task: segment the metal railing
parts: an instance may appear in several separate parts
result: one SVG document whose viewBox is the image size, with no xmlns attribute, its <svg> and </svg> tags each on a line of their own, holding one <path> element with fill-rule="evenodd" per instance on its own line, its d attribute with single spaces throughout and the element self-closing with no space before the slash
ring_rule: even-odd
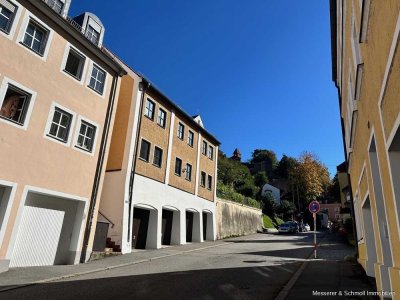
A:
<svg viewBox="0 0 400 300">
<path fill-rule="evenodd" d="M 59 11 L 56 6 L 52 5 L 52 1 L 50 0 L 41 0 L 48 6 L 53 9 L 54 13 L 55 12 L 62 17 L 74 28 L 79 32 L 88 40 L 93 44 L 99 47 L 99 48 L 103 48 L 99 45 L 99 42 L 100 41 L 91 39 L 83 29 L 83 27 L 79 24 L 72 18 L 68 16 L 63 16 L 62 11 L 63 10 Z"/>
</svg>

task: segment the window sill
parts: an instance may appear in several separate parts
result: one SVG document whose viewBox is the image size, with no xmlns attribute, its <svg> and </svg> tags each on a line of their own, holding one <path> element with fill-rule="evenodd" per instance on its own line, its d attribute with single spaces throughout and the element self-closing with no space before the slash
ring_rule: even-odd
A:
<svg viewBox="0 0 400 300">
<path fill-rule="evenodd" d="M 183 141 L 184 140 L 183 136 L 182 138 L 178 136 L 177 136 L 179 140 Z"/>
<path fill-rule="evenodd" d="M 21 45 L 35 54 L 41 57 L 42 58 L 44 58 L 44 50 L 43 53 L 38 52 L 28 46 L 29 45 L 24 44 L 21 40 L 20 45 Z"/>
<path fill-rule="evenodd" d="M 181 177 L 181 175 L 176 173 L 173 174 L 179 177 Z"/>
<path fill-rule="evenodd" d="M 55 140 L 64 144 L 67 144 L 67 141 L 64 140 L 52 135 L 48 134 L 46 136 Z"/>
<path fill-rule="evenodd" d="M 153 163 L 152 165 L 155 167 L 160 168 L 161 170 L 161 165 L 158 165 Z"/>
<path fill-rule="evenodd" d="M 103 96 L 104 88 L 101 92 L 95 89 L 89 85 L 86 86 L 93 91 L 101 96 Z"/>
<path fill-rule="evenodd" d="M 152 118 L 146 115 L 144 115 L 145 117 L 153 122 L 154 122 L 154 117 Z"/>
<path fill-rule="evenodd" d="M 149 163 L 149 160 L 147 160 L 143 158 L 139 157 L 139 161 L 140 160 L 144 162 Z"/>
<path fill-rule="evenodd" d="M 187 145 L 192 148 L 193 148 L 193 145 L 192 145 L 188 143 Z"/>
<path fill-rule="evenodd" d="M 80 78 L 67 71 L 64 69 L 63 68 L 63 72 L 79 82 L 81 82 L 82 78 L 82 77 Z"/>
<path fill-rule="evenodd" d="M 163 126 L 158 123 L 156 124 L 163 129 L 167 128 L 166 127 L 165 125 Z"/>
<path fill-rule="evenodd" d="M 75 145 L 75 149 L 76 148 L 88 153 L 92 153 L 92 150 L 94 149 L 89 149 L 91 150 L 78 146 L 79 145 Z"/>
<path fill-rule="evenodd" d="M 185 178 L 185 180 L 188 180 L 186 181 L 191 182 L 191 179 Z"/>
</svg>

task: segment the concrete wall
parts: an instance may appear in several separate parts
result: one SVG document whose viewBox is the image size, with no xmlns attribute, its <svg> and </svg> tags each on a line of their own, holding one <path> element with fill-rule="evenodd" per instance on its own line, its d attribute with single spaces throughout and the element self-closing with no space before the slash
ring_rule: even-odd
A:
<svg viewBox="0 0 400 300">
<path fill-rule="evenodd" d="M 217 199 L 216 206 L 217 239 L 221 239 L 232 236 L 246 235 L 254 233 L 262 229 L 262 213 L 260 209 L 250 207 L 237 203 L 221 199 Z"/>
</svg>

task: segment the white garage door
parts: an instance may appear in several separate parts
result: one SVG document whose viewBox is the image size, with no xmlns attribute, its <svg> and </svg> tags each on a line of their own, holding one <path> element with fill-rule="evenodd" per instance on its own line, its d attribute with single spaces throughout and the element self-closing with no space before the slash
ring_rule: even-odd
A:
<svg viewBox="0 0 400 300">
<path fill-rule="evenodd" d="M 10 267 L 35 266 L 53 265 L 55 258 L 64 218 L 65 212 L 54 210 L 28 206 L 25 206 L 22 215 L 12 257 L 11 256 Z"/>
</svg>

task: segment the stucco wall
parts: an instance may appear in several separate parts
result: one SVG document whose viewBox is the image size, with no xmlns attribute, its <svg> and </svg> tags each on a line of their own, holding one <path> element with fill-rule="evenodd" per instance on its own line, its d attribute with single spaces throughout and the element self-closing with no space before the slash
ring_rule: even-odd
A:
<svg viewBox="0 0 400 300">
<path fill-rule="evenodd" d="M 250 207 L 237 203 L 221 199 L 217 199 L 216 208 L 217 239 L 221 239 L 232 236 L 248 235 L 249 234 L 256 233 L 257 231 L 262 229 L 262 213 L 260 209 Z"/>
</svg>

